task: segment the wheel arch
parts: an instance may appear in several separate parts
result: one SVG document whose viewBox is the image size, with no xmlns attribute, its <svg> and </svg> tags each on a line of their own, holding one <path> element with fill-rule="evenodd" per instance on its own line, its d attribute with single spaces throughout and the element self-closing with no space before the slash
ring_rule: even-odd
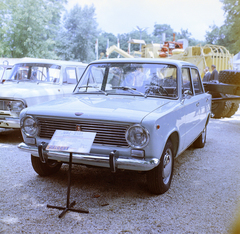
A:
<svg viewBox="0 0 240 234">
<path fill-rule="evenodd" d="M 209 114 L 206 121 L 205 127 L 207 127 L 208 124 L 210 120 L 211 116 L 211 114 Z"/>
<path fill-rule="evenodd" d="M 174 157 L 178 156 L 177 155 L 177 154 L 179 147 L 179 135 L 177 131 L 176 131 L 172 133 L 171 134 L 168 139 L 169 140 L 171 140 L 173 147 L 173 149 Z"/>
</svg>

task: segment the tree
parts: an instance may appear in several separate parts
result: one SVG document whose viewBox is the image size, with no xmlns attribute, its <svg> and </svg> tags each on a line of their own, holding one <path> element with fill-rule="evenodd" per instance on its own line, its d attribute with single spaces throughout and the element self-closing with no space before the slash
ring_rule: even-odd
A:
<svg viewBox="0 0 240 234">
<path fill-rule="evenodd" d="M 220 29 L 219 27 L 215 25 L 212 25 L 208 27 L 212 30 L 211 31 L 207 31 L 205 36 L 206 40 L 207 43 L 210 44 L 217 44 L 219 39 L 220 33 Z"/>
<path fill-rule="evenodd" d="M 59 56 L 63 59 L 68 60 L 73 60 L 85 62 L 89 62 L 95 59 L 94 51 L 95 43 L 98 33 L 97 27 L 98 25 L 95 18 L 95 9 L 93 5 L 89 7 L 88 6 L 80 7 L 77 3 L 70 11 L 66 13 L 63 19 L 63 28 L 59 35 L 57 52 Z"/>
<path fill-rule="evenodd" d="M 189 32 L 188 33 L 188 29 L 184 30 L 185 29 L 181 29 L 181 32 L 176 34 L 176 39 L 189 39 L 190 38 L 192 34 Z"/>
<path fill-rule="evenodd" d="M 230 53 L 234 53 L 235 54 L 239 52 L 240 44 L 240 33 L 239 29 L 240 23 L 240 5 L 239 1 L 235 0 L 221 0 L 222 3 L 223 1 L 223 8 L 225 12 L 226 16 L 225 24 L 220 27 L 218 27 L 215 25 L 210 26 L 210 31 L 207 32 L 205 36 L 207 43 L 214 44 L 216 44 L 224 46 L 228 49 Z"/>
<path fill-rule="evenodd" d="M 231 43 L 228 48 L 232 53 L 237 53 L 239 52 L 240 44 L 240 33 L 239 29 L 240 25 L 240 2 L 237 0 L 221 0 L 221 3 L 222 1 L 224 5 L 223 8 L 225 12 L 226 16 L 225 24 L 223 28 L 221 30 L 228 34 L 225 35 L 227 35 L 225 41 L 227 41 L 231 42 Z"/>
<path fill-rule="evenodd" d="M 153 35 L 157 37 L 162 41 L 162 36 L 164 32 L 165 34 L 165 41 L 172 41 L 173 39 L 173 34 L 174 32 L 170 25 L 164 24 L 155 24 L 154 26 L 154 30 Z"/>
<path fill-rule="evenodd" d="M 153 34 L 154 36 L 159 38 L 160 42 L 163 43 L 162 38 L 163 33 L 165 33 L 165 41 L 173 41 L 173 34 L 175 33 L 175 41 L 177 41 L 179 39 L 187 39 L 188 41 L 189 46 L 194 46 L 200 43 L 202 44 L 206 44 L 202 41 L 200 41 L 195 39 L 190 36 L 192 35 L 188 30 L 188 29 L 185 30 L 183 29 L 179 32 L 174 32 L 170 25 L 164 24 L 155 24 L 154 26 L 154 30 Z"/>
<path fill-rule="evenodd" d="M 2 56 L 15 57 L 28 57 L 51 58 L 55 58 L 56 56 L 53 50 L 55 41 L 54 40 L 55 34 L 60 24 L 61 14 L 63 7 L 63 3 L 66 3 L 66 0 L 1 0 L 0 9 L 0 23 L 1 27 L 0 36 L 0 42 L 3 47 Z"/>
<path fill-rule="evenodd" d="M 106 56 L 107 42 L 108 41 L 109 41 L 109 45 L 108 45 L 109 47 L 113 45 L 117 45 L 117 38 L 114 34 L 105 32 L 101 32 L 99 36 L 98 37 L 98 46 L 99 56 L 102 53 L 104 53 L 104 57 Z M 112 58 L 117 57 L 117 53 L 113 53 L 108 57 Z"/>
</svg>

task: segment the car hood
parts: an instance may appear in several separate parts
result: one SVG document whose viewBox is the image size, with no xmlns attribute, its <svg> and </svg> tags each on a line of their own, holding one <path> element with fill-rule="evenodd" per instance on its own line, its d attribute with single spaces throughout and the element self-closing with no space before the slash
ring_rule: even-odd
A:
<svg viewBox="0 0 240 234">
<path fill-rule="evenodd" d="M 102 120 L 132 122 L 141 122 L 142 119 L 150 113 L 168 103 L 172 101 L 167 99 L 136 96 L 122 96 L 110 95 L 106 96 L 102 95 L 74 95 L 74 94 L 68 97 L 62 98 L 42 104 L 28 108 L 26 109 L 27 114 L 36 115 L 44 115 L 45 117 L 50 116 L 59 117 L 74 118 L 89 119 Z"/>
<path fill-rule="evenodd" d="M 20 83 L 12 82 L 6 82 L 0 86 L 0 97 L 5 98 L 21 99 L 34 97 L 40 93 L 42 97 L 46 92 L 46 96 L 49 93 L 45 90 L 47 89 L 51 89 L 55 87 L 56 89 L 58 88 L 54 85 L 44 83 L 26 82 L 18 82 Z"/>
</svg>

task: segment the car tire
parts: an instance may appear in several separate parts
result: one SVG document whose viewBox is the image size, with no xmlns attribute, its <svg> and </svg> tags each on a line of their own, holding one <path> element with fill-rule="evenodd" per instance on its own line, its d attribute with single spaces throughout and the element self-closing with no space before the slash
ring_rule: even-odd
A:
<svg viewBox="0 0 240 234">
<path fill-rule="evenodd" d="M 225 117 L 230 110 L 232 105 L 231 101 L 221 102 L 214 102 L 213 100 L 212 104 L 212 108 L 211 109 L 213 116 L 213 118 L 220 118 Z"/>
<path fill-rule="evenodd" d="M 204 147 L 206 142 L 207 128 L 205 127 L 200 136 L 194 141 L 193 146 L 196 148 L 202 148 Z"/>
<path fill-rule="evenodd" d="M 239 103 L 232 103 L 230 110 L 226 115 L 225 117 L 230 118 L 232 116 L 238 111 L 239 107 Z"/>
<path fill-rule="evenodd" d="M 33 168 L 35 171 L 35 172 L 41 176 L 48 176 L 56 173 L 60 170 L 62 163 L 60 163 L 54 160 L 48 160 L 48 162 L 47 163 L 43 163 L 41 162 L 39 157 L 34 157 L 36 156 L 31 155 L 31 160 Z"/>
<path fill-rule="evenodd" d="M 224 71 L 220 71 L 218 77 L 219 82 L 229 84 L 233 84 L 240 85 L 240 73 L 239 71 L 229 70 L 222 70 Z"/>
<path fill-rule="evenodd" d="M 173 174 L 174 161 L 173 146 L 170 140 L 168 140 L 163 151 L 160 161 L 159 165 L 147 173 L 147 179 L 148 187 L 150 192 L 157 195 L 165 193 L 170 187 L 171 182 Z"/>
</svg>

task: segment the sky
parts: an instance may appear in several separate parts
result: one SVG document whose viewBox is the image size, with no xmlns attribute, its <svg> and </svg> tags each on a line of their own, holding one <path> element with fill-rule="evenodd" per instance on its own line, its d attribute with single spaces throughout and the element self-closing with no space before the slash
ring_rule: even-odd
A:
<svg viewBox="0 0 240 234">
<path fill-rule="evenodd" d="M 108 33 L 112 33 L 117 36 L 119 34 L 128 33 L 134 30 L 136 26 L 143 28 L 147 28 L 146 30 L 148 34 L 152 33 L 154 29 L 154 24 L 167 24 L 171 26 L 175 32 L 180 32 L 181 29 L 188 30 L 192 35 L 193 38 L 200 40 L 205 40 L 206 31 L 210 31 L 209 26 L 214 24 L 221 27 L 224 23 L 225 17 L 223 9 L 222 10 L 223 4 L 218 0 L 68 0 L 68 4 L 66 6 L 67 10 L 71 9 L 77 4 L 83 7 L 86 5 L 90 6 L 93 4 L 95 8 L 96 20 L 100 29 Z"/>
</svg>

